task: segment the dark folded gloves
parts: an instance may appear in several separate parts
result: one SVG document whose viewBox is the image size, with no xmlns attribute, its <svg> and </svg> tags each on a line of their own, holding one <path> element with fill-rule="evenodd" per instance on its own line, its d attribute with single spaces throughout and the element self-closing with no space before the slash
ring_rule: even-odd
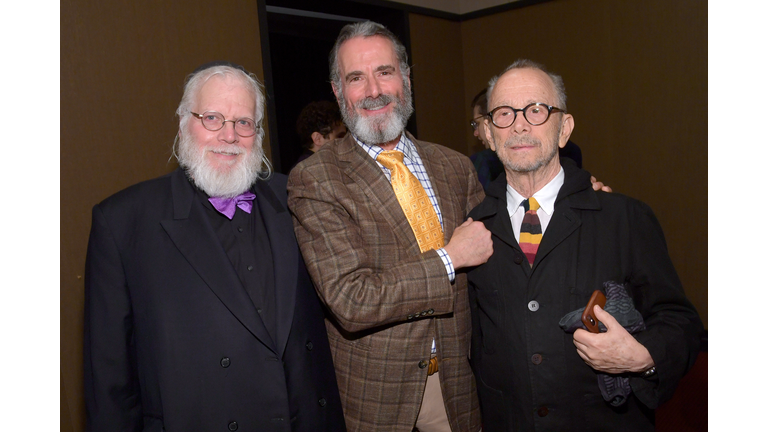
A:
<svg viewBox="0 0 768 432">
<path fill-rule="evenodd" d="M 606 304 L 604 310 L 609 313 L 631 334 L 644 330 L 645 326 L 642 316 L 636 309 L 623 284 L 619 284 L 612 281 L 608 281 L 603 284 L 606 297 Z M 598 372 L 598 384 L 604 399 L 614 406 L 619 406 L 625 403 L 627 398 L 632 391 L 627 377 Z M 573 333 L 577 329 L 587 329 L 580 320 L 585 307 L 583 307 L 565 315 L 559 322 L 560 327 L 568 333 Z M 606 328 L 601 321 L 598 326 L 601 332 L 606 332 Z"/>
</svg>

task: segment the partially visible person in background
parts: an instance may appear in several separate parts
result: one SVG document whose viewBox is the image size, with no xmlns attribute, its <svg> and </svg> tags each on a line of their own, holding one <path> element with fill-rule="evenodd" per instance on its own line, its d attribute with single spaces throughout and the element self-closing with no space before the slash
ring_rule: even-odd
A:
<svg viewBox="0 0 768 432">
<path fill-rule="evenodd" d="M 487 115 L 487 89 L 482 89 L 473 99 L 471 105 L 473 112 L 472 120 L 470 122 L 474 135 L 483 145 L 485 149 L 471 155 L 470 157 L 478 174 L 478 177 L 485 190 L 500 173 L 504 172 L 504 167 L 494 151 L 489 146 L 485 132 L 486 127 L 483 120 Z M 559 149 L 559 157 L 572 159 L 580 169 L 582 167 L 582 156 L 580 148 L 574 143 L 569 140 L 564 147 Z M 609 192 L 612 190 L 606 186 L 602 190 Z"/>
<path fill-rule="evenodd" d="M 324 100 L 312 102 L 303 108 L 297 120 L 296 127 L 296 131 L 300 139 L 301 144 L 304 150 L 297 160 L 297 164 L 312 155 L 323 145 L 338 138 L 342 138 L 346 135 L 347 129 L 342 120 L 338 104 L 334 102 Z"/>
<path fill-rule="evenodd" d="M 496 178 L 500 173 L 504 172 L 504 167 L 494 151 L 490 147 L 485 135 L 485 123 L 483 120 L 487 114 L 487 89 L 484 89 L 474 97 L 472 103 L 473 115 L 470 124 L 473 130 L 473 133 L 483 145 L 484 149 L 471 155 L 470 157 L 478 174 L 479 181 L 485 189 L 490 182 Z"/>
</svg>

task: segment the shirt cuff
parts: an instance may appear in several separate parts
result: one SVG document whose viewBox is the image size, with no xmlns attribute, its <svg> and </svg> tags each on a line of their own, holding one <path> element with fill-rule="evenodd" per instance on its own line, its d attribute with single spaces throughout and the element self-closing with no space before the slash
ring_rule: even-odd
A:
<svg viewBox="0 0 768 432">
<path fill-rule="evenodd" d="M 450 283 L 454 282 L 455 278 L 455 270 L 453 266 L 452 262 L 448 254 L 443 247 L 436 250 L 442 260 L 446 269 Z"/>
</svg>

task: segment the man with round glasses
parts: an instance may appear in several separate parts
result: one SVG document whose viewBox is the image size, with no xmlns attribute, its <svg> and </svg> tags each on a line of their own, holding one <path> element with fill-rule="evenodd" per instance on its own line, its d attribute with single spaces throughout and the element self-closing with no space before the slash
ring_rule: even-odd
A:
<svg viewBox="0 0 768 432">
<path fill-rule="evenodd" d="M 487 189 L 488 185 L 505 170 L 495 152 L 491 149 L 485 134 L 485 123 L 484 119 L 487 118 L 487 89 L 484 89 L 474 97 L 471 106 L 473 110 L 473 117 L 470 123 L 470 127 L 472 127 L 474 136 L 480 140 L 485 149 L 471 155 L 470 157 L 478 174 L 479 179 L 484 188 Z M 564 147 L 559 149 L 559 154 L 560 158 L 566 157 L 574 161 L 580 169 L 582 166 L 582 156 L 580 148 L 573 141 L 568 140 Z M 607 192 L 611 192 L 612 189 L 592 177 L 593 184 Z"/>
<path fill-rule="evenodd" d="M 286 176 L 272 173 L 262 148 L 264 100 L 260 82 L 240 66 L 218 62 L 201 67 L 188 77 L 178 109 L 179 127 L 174 153 L 181 167 L 171 174 L 126 188 L 94 207 L 85 276 L 84 381 L 88 431 L 142 430 L 165 431 L 344 431 L 345 425 L 321 306 L 299 252 L 286 202 Z"/>
<path fill-rule="evenodd" d="M 663 233 L 651 210 L 645 204 L 625 196 L 592 190 L 589 173 L 559 158 L 558 149 L 564 146 L 575 126 L 573 115 L 568 114 L 563 79 L 530 60 L 518 60 L 489 82 L 488 116 L 485 120 L 486 138 L 506 169 L 487 189 L 485 199 L 468 216 L 485 224 L 492 234 L 494 252 L 487 262 L 468 272 L 469 292 L 472 299 L 472 358 L 485 431 L 591 431 L 595 430 L 654 431 L 653 409 L 672 396 L 679 380 L 692 366 L 698 353 L 702 325 L 696 311 L 686 297 L 667 252 Z M 580 315 L 596 289 L 607 293 L 606 311 L 596 306 L 592 312 L 602 327 L 602 333 L 588 333 L 581 324 Z"/>
</svg>

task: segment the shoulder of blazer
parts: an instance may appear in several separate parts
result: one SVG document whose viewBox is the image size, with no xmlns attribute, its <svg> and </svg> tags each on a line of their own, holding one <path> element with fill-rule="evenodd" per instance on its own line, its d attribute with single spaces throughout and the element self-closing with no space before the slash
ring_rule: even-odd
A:
<svg viewBox="0 0 768 432">
<path fill-rule="evenodd" d="M 190 196 L 193 191 L 182 170 L 178 169 L 170 173 L 153 179 L 143 181 L 121 190 L 106 198 L 95 206 L 105 213 L 131 213 L 137 211 L 137 207 L 144 207 L 149 206 L 156 207 L 161 204 L 165 206 L 172 201 L 172 188 L 173 178 L 180 175 L 183 180 L 187 183 L 190 191 Z"/>
<path fill-rule="evenodd" d="M 462 165 L 467 168 L 473 164 L 469 158 L 469 157 L 457 151 L 440 144 L 419 140 L 414 137 L 410 133 L 406 131 L 406 135 L 416 146 L 422 159 L 426 159 L 433 162 L 435 158 L 443 158 L 452 164 Z"/>
</svg>

